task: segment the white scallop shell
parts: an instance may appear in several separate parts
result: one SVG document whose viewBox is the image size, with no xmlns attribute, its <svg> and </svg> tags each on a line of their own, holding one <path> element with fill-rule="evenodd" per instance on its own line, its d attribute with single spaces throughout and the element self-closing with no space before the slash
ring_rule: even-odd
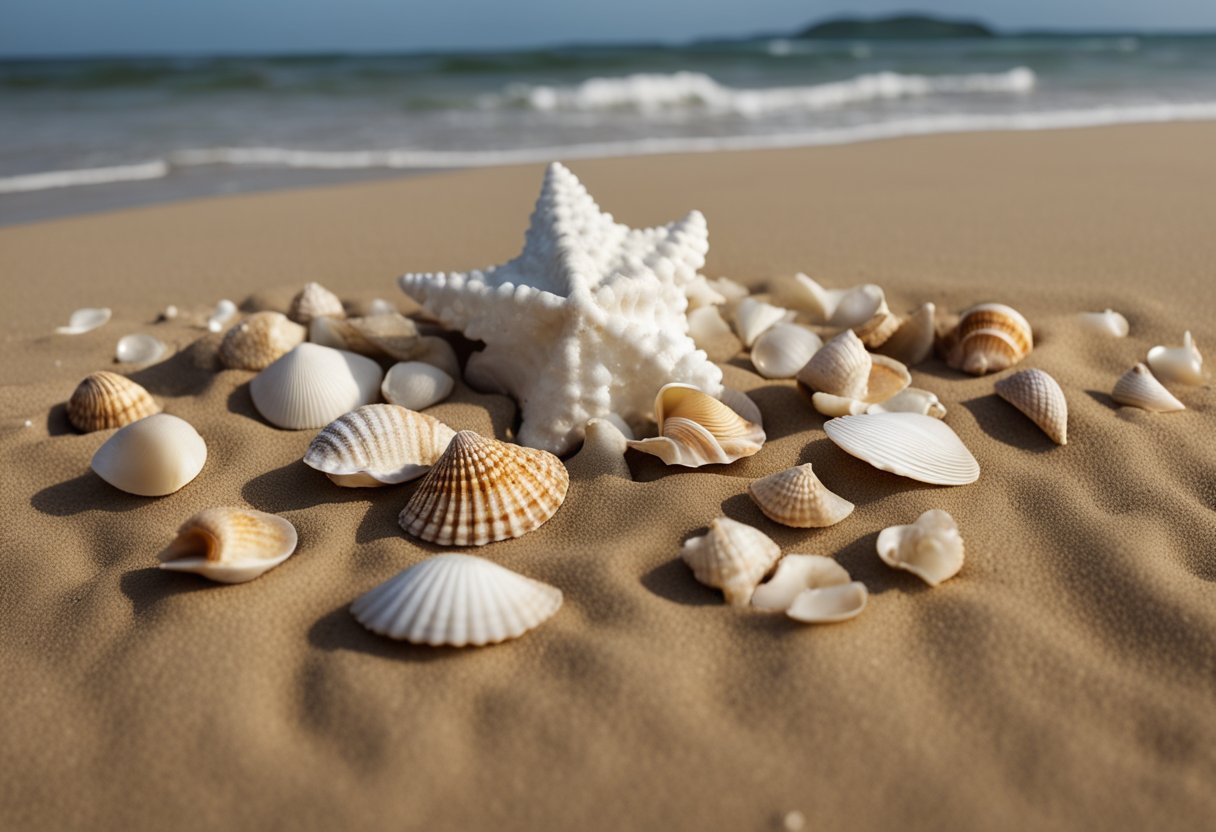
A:
<svg viewBox="0 0 1216 832">
<path fill-rule="evenodd" d="M 1147 362 L 1154 374 L 1163 381 L 1192 385 L 1201 385 L 1204 380 L 1202 367 L 1203 358 L 1194 342 L 1191 332 L 1187 331 L 1184 335 L 1182 347 L 1174 347 L 1156 346 L 1148 351 Z"/>
<path fill-rule="evenodd" d="M 311 442 L 303 460 L 308 466 L 325 473 L 336 484 L 345 487 L 375 487 L 409 481 L 425 474 L 440 457 L 455 434 L 451 428 L 434 418 L 394 404 L 372 404 L 357 408 L 327 425 Z"/>
<path fill-rule="evenodd" d="M 421 411 L 441 401 L 450 395 L 454 386 L 454 379 L 442 370 L 430 364 L 414 361 L 396 363 L 387 373 L 381 386 L 382 395 L 387 402 L 405 407 L 415 411 Z"/>
<path fill-rule="evenodd" d="M 140 365 L 146 365 L 157 361 L 164 356 L 168 348 L 163 342 L 153 336 L 145 334 L 131 334 L 121 338 L 116 345 L 115 358 L 116 362 Z"/>
<path fill-rule="evenodd" d="M 942 485 L 962 485 L 976 481 L 980 473 L 979 464 L 952 429 L 941 420 L 915 413 L 878 413 L 832 419 L 825 423 L 824 430 L 832 441 L 848 453 L 879 469 L 926 483 Z"/>
<path fill-rule="evenodd" d="M 690 385 L 674 383 L 663 386 L 656 397 L 655 412 L 660 436 L 629 441 L 627 445 L 633 449 L 659 457 L 665 464 L 696 467 L 708 464 L 726 464 L 758 452 L 766 438 L 761 422 L 760 411 L 745 394 L 724 388 L 721 401 Z"/>
<path fill-rule="evenodd" d="M 175 416 L 157 413 L 131 423 L 120 429 L 99 448 L 92 458 L 91 467 L 103 479 L 120 490 L 142 496 L 163 496 L 177 491 L 196 477 L 204 466 L 207 456 L 206 443 L 190 424 Z"/>
<path fill-rule="evenodd" d="M 483 646 L 518 637 L 552 617 L 562 605 L 562 592 L 556 588 L 526 577 L 482 558 L 461 554 L 441 554 L 427 559 L 407 569 L 356 599 L 351 608 L 352 615 L 370 631 L 395 639 L 434 646 Z"/>
<path fill-rule="evenodd" d="M 935 338 L 935 305 L 931 303 L 924 303 L 902 320 L 897 330 L 877 348 L 878 352 L 896 359 L 908 366 L 913 366 L 926 360 L 932 352 Z"/>
<path fill-rule="evenodd" d="M 205 509 L 188 519 L 179 529 L 173 542 L 159 554 L 160 568 L 171 571 L 192 572 L 221 583 L 233 584 L 250 581 L 285 561 L 295 550 L 298 538 L 295 527 L 284 518 L 251 509 L 235 507 Z"/>
<path fill-rule="evenodd" d="M 314 317 L 332 317 L 341 318 L 345 317 L 345 311 L 342 303 L 336 295 L 318 283 L 310 282 L 293 298 L 288 314 L 289 319 L 301 324 L 308 324 Z"/>
<path fill-rule="evenodd" d="M 1152 412 L 1173 412 L 1185 410 L 1185 405 L 1180 401 L 1156 379 L 1147 366 L 1139 362 L 1118 380 L 1111 394 L 1116 403 L 1137 407 Z"/>
<path fill-rule="evenodd" d="M 83 308 L 74 311 L 70 316 L 68 325 L 57 327 L 56 332 L 60 334 L 81 334 L 97 328 L 108 322 L 111 317 L 111 310 L 107 308 Z"/>
<path fill-rule="evenodd" d="M 1067 401 L 1059 384 L 1045 371 L 1032 367 L 995 381 L 994 388 L 996 394 L 1014 406 L 1029 418 L 1054 442 L 1060 445 L 1067 444 L 1067 420 L 1068 416 Z"/>
<path fill-rule="evenodd" d="M 935 509 L 923 512 L 913 524 L 892 526 L 884 529 L 877 538 L 877 550 L 881 559 L 889 566 L 911 572 L 931 586 L 935 587 L 957 574 L 964 564 L 964 545 L 955 521 L 946 511 Z"/>
<path fill-rule="evenodd" d="M 309 343 L 302 343 L 275 361 L 251 380 L 250 390 L 254 405 L 262 416 L 273 425 L 289 429 L 321 428 L 346 412 L 377 399 L 382 376 L 379 365 L 366 357 Z"/>
<path fill-rule="evenodd" d="M 749 297 L 740 302 L 734 313 L 735 330 L 745 346 L 751 347 L 759 336 L 778 322 L 793 320 L 794 315 L 792 311 Z"/>
<path fill-rule="evenodd" d="M 856 617 L 864 610 L 868 599 L 868 593 L 864 583 L 853 581 L 846 584 L 827 587 L 806 589 L 801 592 L 786 611 L 786 615 L 792 619 L 807 623 L 839 623 Z"/>
<path fill-rule="evenodd" d="M 773 287 L 774 299 L 804 314 L 811 323 L 843 328 L 850 328 L 864 324 L 872 319 L 886 303 L 882 288 L 873 284 L 865 284 L 845 289 L 827 290 L 806 274 L 798 273 L 791 277 L 776 281 Z"/>
<path fill-rule="evenodd" d="M 1129 332 L 1129 325 L 1127 319 L 1121 314 L 1108 308 L 1103 312 L 1089 312 L 1081 313 L 1077 316 L 1082 325 L 1087 331 L 1112 337 L 1119 338 L 1127 336 Z"/>
<path fill-rule="evenodd" d="M 682 546 L 681 557 L 692 570 L 697 580 L 708 586 L 721 589 L 727 602 L 733 605 L 748 605 L 755 588 L 781 556 L 780 547 L 760 530 L 721 516 L 712 521 L 706 534 L 689 538 Z"/>
<path fill-rule="evenodd" d="M 799 594 L 805 590 L 844 585 L 850 582 L 850 575 L 840 564 L 831 558 L 819 555 L 797 554 L 790 553 L 781 559 L 772 577 L 756 589 L 751 600 L 751 605 L 759 609 L 774 611 L 785 611 L 791 606 Z"/>
<path fill-rule="evenodd" d="M 221 299 L 217 304 L 207 321 L 207 329 L 211 332 L 220 332 L 223 328 L 225 324 L 237 314 L 238 309 L 235 303 L 228 299 Z"/>
<path fill-rule="evenodd" d="M 792 378 L 823 345 L 822 339 L 815 333 L 803 326 L 786 322 L 779 322 L 758 337 L 751 349 L 750 358 L 758 373 L 767 379 Z"/>
<path fill-rule="evenodd" d="M 854 504 L 829 490 L 815 474 L 811 462 L 753 480 L 748 486 L 749 495 L 766 516 L 777 523 L 796 528 L 819 528 L 833 525 L 845 519 L 854 509 Z"/>
<path fill-rule="evenodd" d="M 863 412 L 869 413 L 896 412 L 912 412 L 930 416 L 937 419 L 943 419 L 947 412 L 945 407 L 934 393 L 923 389 L 908 387 L 891 398 L 884 401 L 868 405 Z"/>
</svg>

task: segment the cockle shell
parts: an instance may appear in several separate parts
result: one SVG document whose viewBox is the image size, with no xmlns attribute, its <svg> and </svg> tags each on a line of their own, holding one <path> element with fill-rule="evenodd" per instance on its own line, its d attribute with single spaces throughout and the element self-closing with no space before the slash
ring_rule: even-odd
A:
<svg viewBox="0 0 1216 832">
<path fill-rule="evenodd" d="M 753 298 L 749 297 L 740 302 L 734 313 L 735 331 L 746 347 L 751 347 L 759 336 L 779 322 L 794 320 L 794 312 Z"/>
<path fill-rule="evenodd" d="M 1098 334 L 1119 338 L 1127 336 L 1129 329 L 1128 320 L 1121 314 L 1108 308 L 1103 312 L 1090 312 L 1080 313 L 1078 317 L 1083 327 L 1088 331 Z"/>
<path fill-rule="evenodd" d="M 925 303 L 904 318 L 893 334 L 877 348 L 878 352 L 896 359 L 908 366 L 913 366 L 926 360 L 932 352 L 935 338 L 935 304 Z"/>
<path fill-rule="evenodd" d="M 850 328 L 864 324 L 872 319 L 886 303 L 882 288 L 873 284 L 865 284 L 845 289 L 827 290 L 805 274 L 799 273 L 791 277 L 778 280 L 774 284 L 772 293 L 775 301 L 784 304 L 804 314 L 811 323 L 841 328 Z"/>
<path fill-rule="evenodd" d="M 441 546 L 476 546 L 521 536 L 539 527 L 561 507 L 569 484 L 569 473 L 557 457 L 545 451 L 520 446 L 483 437 L 472 431 L 461 431 L 452 438 L 447 448 L 421 482 L 399 516 L 399 524 L 410 535 Z"/>
<path fill-rule="evenodd" d="M 1173 412 L 1185 410 L 1185 405 L 1180 401 L 1156 379 L 1147 366 L 1139 362 L 1118 380 L 1110 396 L 1118 403 L 1136 407 L 1152 412 Z"/>
<path fill-rule="evenodd" d="M 230 369 L 251 370 L 256 371 L 264 369 L 280 357 L 303 342 L 308 334 L 305 327 L 290 320 L 280 312 L 262 311 L 251 315 L 230 329 L 225 335 L 219 347 L 219 356 L 224 366 Z"/>
<path fill-rule="evenodd" d="M 881 559 L 891 567 L 911 572 L 934 587 L 957 574 L 964 564 L 964 546 L 956 523 L 948 512 L 935 509 L 924 512 L 913 524 L 887 527 L 877 537 L 877 550 Z"/>
<path fill-rule="evenodd" d="M 661 388 L 655 400 L 655 415 L 660 435 L 642 440 L 629 440 L 628 445 L 633 449 L 660 457 L 666 464 L 694 467 L 710 464 L 725 464 L 758 452 L 766 439 L 758 408 L 743 394 L 724 390 L 723 400 L 717 399 L 690 385 L 674 383 Z"/>
<path fill-rule="evenodd" d="M 769 581 L 757 588 L 752 598 L 752 605 L 757 608 L 776 611 L 785 611 L 790 618 L 807 623 L 836 623 L 856 617 L 866 606 L 868 594 L 864 584 L 851 580 L 846 570 L 832 559 L 817 555 L 791 554 L 783 558 Z"/>
<path fill-rule="evenodd" d="M 126 425 L 109 438 L 92 457 L 91 468 L 103 479 L 120 490 L 141 496 L 163 496 L 177 491 L 196 477 L 205 464 L 207 453 L 205 441 L 190 424 L 175 416 L 158 412 Z"/>
<path fill-rule="evenodd" d="M 361 596 L 351 605 L 351 613 L 363 626 L 375 633 L 414 644 L 461 647 L 494 644 L 520 636 L 552 617 L 562 605 L 562 592 L 555 587 L 526 577 L 480 557 L 450 553 L 431 557 L 407 569 Z"/>
<path fill-rule="evenodd" d="M 318 283 L 310 282 L 292 299 L 288 314 L 291 320 L 301 324 L 307 324 L 316 317 L 329 317 L 342 318 L 346 316 L 342 301 L 333 293 Z"/>
<path fill-rule="evenodd" d="M 750 358 L 759 375 L 770 379 L 794 377 L 797 373 L 823 345 L 820 336 L 803 326 L 786 322 L 779 322 L 760 335 L 752 346 Z"/>
<path fill-rule="evenodd" d="M 1004 304 L 984 303 L 972 307 L 961 314 L 957 327 L 951 335 L 947 363 L 950 367 L 974 375 L 981 375 L 1006 369 L 1021 361 L 1033 349 L 1033 334 L 1029 323 L 1019 312 Z"/>
<path fill-rule="evenodd" d="M 926 483 L 941 485 L 962 485 L 976 481 L 980 473 L 979 464 L 952 429 L 941 420 L 915 413 L 877 413 L 832 419 L 824 424 L 824 430 L 832 441 L 848 453 L 879 469 Z"/>
<path fill-rule="evenodd" d="M 1190 385 L 1201 385 L 1204 380 L 1202 366 L 1203 358 L 1195 344 L 1191 332 L 1187 331 L 1184 335 L 1182 347 L 1155 346 L 1149 350 L 1147 357 L 1148 365 L 1156 376 L 1165 382 L 1172 382 Z"/>
<path fill-rule="evenodd" d="M 88 375 L 79 383 L 66 405 L 66 415 L 73 427 L 82 432 L 119 428 L 150 415 L 161 412 L 161 408 L 141 385 L 123 376 L 107 371 L 98 371 Z"/>
<path fill-rule="evenodd" d="M 165 570 L 196 573 L 216 582 L 231 584 L 251 581 L 283 562 L 294 553 L 297 545 L 297 532 L 294 526 L 284 518 L 251 509 L 235 507 L 220 507 L 203 510 L 190 518 L 178 529 L 176 538 L 159 554 L 160 568 Z"/>
<path fill-rule="evenodd" d="M 1043 370 L 1033 368 L 1018 372 L 996 381 L 994 387 L 996 394 L 1014 406 L 1029 418 L 1056 444 L 1065 445 L 1067 441 L 1067 402 L 1059 383 Z"/>
<path fill-rule="evenodd" d="M 324 473 L 336 484 L 346 487 L 374 487 L 405 482 L 421 476 L 438 460 L 455 434 L 451 428 L 434 418 L 394 404 L 372 404 L 360 407 L 340 417 L 325 427 L 311 442 L 303 460 L 309 466 Z"/>
<path fill-rule="evenodd" d="M 693 537 L 685 541 L 681 550 L 681 557 L 692 570 L 697 580 L 708 586 L 721 589 L 727 602 L 733 605 L 747 605 L 756 587 L 781 556 L 780 547 L 760 530 L 721 516 L 712 521 L 706 534 Z"/>
<path fill-rule="evenodd" d="M 947 412 L 945 407 L 934 393 L 923 389 L 908 387 L 889 399 L 878 403 L 868 405 L 864 411 L 868 413 L 899 412 L 911 412 L 930 416 L 937 419 L 943 419 Z"/>
<path fill-rule="evenodd" d="M 221 331 L 226 323 L 234 317 L 238 312 L 238 307 L 234 302 L 228 299 L 221 299 L 217 304 L 207 321 L 207 328 L 210 332 L 217 333 Z"/>
<path fill-rule="evenodd" d="M 375 401 L 378 397 L 382 374 L 379 365 L 366 357 L 305 342 L 299 345 L 272 363 L 250 381 L 250 391 L 254 405 L 262 416 L 275 426 L 290 429 L 320 428 L 354 408 Z"/>
<path fill-rule="evenodd" d="M 886 356 L 869 354 L 853 330 L 846 330 L 829 341 L 817 351 L 797 375 L 798 380 L 815 391 L 849 399 L 857 399 L 868 404 L 886 401 L 910 385 L 911 377 L 906 367 L 899 362 Z"/>
<path fill-rule="evenodd" d="M 156 362 L 167 352 L 168 348 L 163 342 L 153 336 L 145 334 L 132 334 L 122 337 L 117 343 L 115 353 L 115 360 L 120 363 L 127 363 L 141 366 Z"/>
<path fill-rule="evenodd" d="M 748 486 L 748 493 L 768 519 L 784 525 L 797 528 L 817 528 L 831 526 L 846 518 L 854 509 L 854 504 L 828 490 L 813 471 L 811 462 L 753 480 Z"/>
<path fill-rule="evenodd" d="M 111 310 L 107 308 L 83 308 L 74 311 L 71 315 L 67 326 L 56 327 L 57 334 L 81 334 L 97 328 L 108 322 L 111 317 Z"/>
<path fill-rule="evenodd" d="M 454 386 L 454 379 L 442 370 L 430 364 L 413 361 L 396 363 L 387 373 L 381 386 L 381 393 L 387 402 L 418 411 L 423 410 L 441 401 L 451 394 Z"/>
</svg>

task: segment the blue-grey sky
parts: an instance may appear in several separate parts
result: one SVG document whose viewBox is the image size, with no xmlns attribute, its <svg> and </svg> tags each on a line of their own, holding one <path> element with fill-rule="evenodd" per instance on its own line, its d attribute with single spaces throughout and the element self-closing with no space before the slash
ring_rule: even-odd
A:
<svg viewBox="0 0 1216 832">
<path fill-rule="evenodd" d="M 684 40 L 695 37 L 789 30 L 837 13 L 875 14 L 910 8 L 953 16 L 982 19 L 1003 28 L 1050 27 L 1163 30 L 1216 29 L 1216 0 L 926 0 L 901 3 L 888 0 L 555 0 L 0 0 L 0 55 L 69 55 L 74 54 L 404 50 L 509 48 L 575 41 Z"/>
</svg>

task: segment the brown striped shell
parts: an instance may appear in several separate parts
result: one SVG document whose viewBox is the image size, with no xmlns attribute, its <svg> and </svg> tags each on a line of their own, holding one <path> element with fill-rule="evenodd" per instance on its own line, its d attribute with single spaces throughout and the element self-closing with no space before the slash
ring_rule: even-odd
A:
<svg viewBox="0 0 1216 832">
<path fill-rule="evenodd" d="M 309 445 L 303 460 L 309 466 L 324 473 L 336 484 L 346 487 L 376 487 L 387 484 L 397 484 L 421 477 L 442 454 L 455 432 L 437 419 L 394 404 L 371 404 L 360 407 L 341 416 L 322 429 Z"/>
<path fill-rule="evenodd" d="M 150 415 L 161 412 L 161 408 L 141 385 L 121 375 L 107 371 L 98 371 L 86 376 L 76 388 L 66 406 L 68 420 L 78 431 L 85 432 L 119 428 Z"/>
<path fill-rule="evenodd" d="M 1026 318 L 1010 307 L 1002 304 L 985 303 L 971 307 L 961 315 L 957 326 L 951 335 L 947 363 L 950 367 L 974 375 L 981 375 L 1006 369 L 1020 362 L 1033 348 L 1033 332 Z"/>
<path fill-rule="evenodd" d="M 297 532 L 293 525 L 283 518 L 256 510 L 238 507 L 219 507 L 204 510 L 191 517 L 179 528 L 176 538 L 159 555 L 161 569 L 196 573 L 220 583 L 239 583 L 251 580 L 285 561 L 296 550 Z"/>
</svg>

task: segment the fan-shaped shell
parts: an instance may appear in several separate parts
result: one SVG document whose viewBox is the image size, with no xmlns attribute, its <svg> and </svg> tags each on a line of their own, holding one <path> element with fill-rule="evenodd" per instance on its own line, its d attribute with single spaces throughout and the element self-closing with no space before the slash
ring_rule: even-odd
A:
<svg viewBox="0 0 1216 832">
<path fill-rule="evenodd" d="M 721 516 L 712 521 L 707 534 L 686 539 L 681 550 L 681 557 L 692 570 L 697 580 L 708 586 L 721 589 L 727 602 L 733 605 L 747 605 L 756 587 L 781 556 L 780 547 L 760 530 Z"/>
<path fill-rule="evenodd" d="M 784 525 L 797 528 L 814 528 L 831 526 L 847 517 L 854 509 L 854 504 L 828 490 L 813 471 L 811 462 L 753 480 L 748 487 L 748 493 L 761 510 L 769 519 Z"/>
<path fill-rule="evenodd" d="M 947 411 L 935 394 L 929 391 L 917 388 L 908 387 L 891 398 L 881 402 L 868 405 L 864 413 L 905 412 L 918 413 L 940 419 L 944 418 Z"/>
<path fill-rule="evenodd" d="M 160 412 L 161 408 L 141 385 L 123 376 L 107 371 L 98 371 L 88 375 L 79 383 L 66 405 L 66 415 L 73 427 L 82 432 L 119 428 L 150 415 Z"/>
<path fill-rule="evenodd" d="M 324 473 L 336 484 L 346 487 L 372 487 L 409 481 L 425 474 L 439 458 L 455 434 L 451 428 L 434 418 L 394 404 L 372 404 L 360 407 L 340 417 L 325 427 L 311 442 L 303 460 L 309 466 Z"/>
<path fill-rule="evenodd" d="M 845 584 L 827 587 L 807 589 L 800 593 L 785 612 L 789 618 L 806 623 L 839 623 L 856 617 L 864 610 L 868 599 L 868 594 L 865 584 L 855 581 Z"/>
<path fill-rule="evenodd" d="M 1182 347 L 1174 347 L 1156 346 L 1149 350 L 1147 357 L 1148 365 L 1156 376 L 1166 382 L 1172 382 L 1190 385 L 1198 385 L 1203 383 L 1204 379 L 1202 367 L 1203 358 L 1194 342 L 1191 332 L 1187 331 L 1184 335 Z"/>
<path fill-rule="evenodd" d="M 1067 404 L 1063 391 L 1058 383 L 1043 370 L 1033 368 L 1018 372 L 995 382 L 994 387 L 996 394 L 1014 406 L 1029 418 L 1056 444 L 1063 445 L 1067 443 Z"/>
<path fill-rule="evenodd" d="M 351 606 L 351 614 L 368 630 L 394 639 L 433 646 L 485 646 L 518 637 L 552 617 L 562 605 L 562 593 L 557 588 L 526 577 L 479 557 L 449 553 L 429 558 L 407 569 L 358 598 Z"/>
<path fill-rule="evenodd" d="M 168 349 L 164 343 L 155 337 L 147 334 L 131 334 L 121 338 L 117 343 L 115 353 L 115 360 L 120 363 L 143 365 L 154 363 L 164 356 Z"/>
<path fill-rule="evenodd" d="M 964 546 L 956 522 L 947 512 L 935 509 L 924 512 L 913 524 L 888 527 L 878 534 L 877 550 L 881 559 L 891 567 L 912 572 L 931 586 L 936 586 L 960 572 L 964 562 Z"/>
<path fill-rule="evenodd" d="M 396 363 L 387 373 L 380 389 L 385 401 L 414 410 L 423 410 L 445 399 L 453 391 L 454 379 L 438 367 L 422 362 L 411 361 Z"/>
<path fill-rule="evenodd" d="M 160 412 L 131 423 L 120 429 L 99 448 L 92 458 L 91 467 L 103 479 L 120 490 L 142 496 L 163 496 L 177 491 L 196 477 L 205 464 L 207 453 L 205 442 L 190 424 L 175 416 Z"/>
<path fill-rule="evenodd" d="M 543 524 L 561 507 L 569 484 L 569 474 L 557 456 L 545 451 L 511 444 L 480 436 L 472 431 L 461 431 L 454 436 L 445 451 L 422 481 L 400 514 L 399 523 L 408 534 L 438 545 L 474 546 L 521 536 Z"/>
<path fill-rule="evenodd" d="M 932 352 L 935 338 L 935 304 L 926 302 L 905 317 L 891 336 L 877 347 L 877 351 L 899 361 L 908 366 L 913 366 L 927 359 Z"/>
<path fill-rule="evenodd" d="M 111 310 L 107 308 L 83 308 L 74 311 L 70 316 L 68 325 L 55 328 L 58 334 L 81 334 L 97 328 L 108 322 L 111 317 Z"/>
<path fill-rule="evenodd" d="M 1083 327 L 1089 332 L 1119 338 L 1127 336 L 1129 329 L 1128 321 L 1122 314 L 1107 308 L 1104 312 L 1090 312 L 1080 313 L 1078 317 Z"/>
<path fill-rule="evenodd" d="M 866 393 L 872 361 L 862 342 L 852 330 L 846 330 L 830 340 L 819 349 L 797 373 L 797 379 L 813 390 L 847 398 L 863 399 Z"/>
<path fill-rule="evenodd" d="M 667 464 L 694 467 L 710 464 L 725 464 L 758 452 L 766 439 L 761 423 L 759 411 L 746 395 L 724 390 L 723 400 L 719 400 L 690 385 L 675 383 L 662 387 L 656 398 L 655 410 L 660 436 L 628 442 L 630 448 L 657 456 Z M 726 403 L 727 396 L 732 396 L 733 407 Z"/>
<path fill-rule="evenodd" d="M 237 507 L 220 507 L 203 510 L 189 519 L 178 529 L 176 538 L 159 555 L 160 569 L 196 573 L 214 581 L 231 584 L 250 581 L 283 562 L 294 552 L 297 544 L 296 528 L 286 519 L 256 510 Z"/>
<path fill-rule="evenodd" d="M 250 315 L 226 333 L 219 348 L 219 356 L 224 366 L 230 369 L 252 370 L 256 371 L 264 369 L 280 357 L 303 342 L 307 335 L 306 327 L 293 322 L 280 312 L 264 311 Z"/>
<path fill-rule="evenodd" d="M 250 381 L 250 391 L 255 408 L 272 424 L 287 429 L 320 428 L 354 408 L 375 401 L 378 397 L 382 375 L 379 365 L 366 357 L 305 342 L 299 345 L 272 363 Z"/>
<path fill-rule="evenodd" d="M 745 346 L 751 347 L 759 336 L 777 323 L 792 320 L 795 315 L 792 311 L 749 297 L 740 302 L 734 313 L 735 329 Z"/>
<path fill-rule="evenodd" d="M 916 413 L 877 413 L 833 419 L 825 423 L 824 430 L 832 441 L 848 453 L 879 469 L 926 483 L 942 485 L 962 485 L 976 481 L 980 473 L 979 464 L 951 428 L 940 420 Z"/>
<path fill-rule="evenodd" d="M 789 554 L 782 558 L 771 578 L 756 589 L 751 600 L 751 605 L 756 608 L 774 611 L 785 611 L 791 606 L 799 594 L 807 589 L 817 589 L 848 584 L 851 580 L 848 572 L 835 560 L 821 555 Z"/>
<path fill-rule="evenodd" d="M 845 289 L 826 289 L 805 274 L 799 273 L 791 277 L 777 281 L 773 287 L 773 295 L 776 300 L 804 314 L 811 323 L 841 328 L 850 328 L 864 324 L 869 321 L 884 307 L 885 301 L 883 290 L 875 284 L 865 284 Z"/>
<path fill-rule="evenodd" d="M 318 317 L 329 317 L 342 318 L 346 316 L 342 302 L 335 294 L 316 282 L 309 282 L 293 298 L 287 316 L 296 323 L 305 324 Z"/>
<path fill-rule="evenodd" d="M 750 358 L 758 373 L 767 379 L 792 378 L 823 345 L 821 338 L 815 333 L 805 327 L 793 323 L 779 322 L 758 337 L 751 349 Z"/>
<path fill-rule="evenodd" d="M 1154 377 L 1149 368 L 1142 363 L 1138 363 L 1118 380 L 1111 394 L 1113 399 L 1118 403 L 1136 407 L 1152 412 L 1173 412 L 1185 410 L 1185 405 L 1180 401 Z"/>
<path fill-rule="evenodd" d="M 950 367 L 976 376 L 1007 369 L 1022 360 L 1033 349 L 1033 335 L 1029 322 L 1018 312 L 1005 304 L 985 303 L 974 306 L 962 313 L 958 324 L 951 337 L 951 346 L 946 360 Z"/>
</svg>

